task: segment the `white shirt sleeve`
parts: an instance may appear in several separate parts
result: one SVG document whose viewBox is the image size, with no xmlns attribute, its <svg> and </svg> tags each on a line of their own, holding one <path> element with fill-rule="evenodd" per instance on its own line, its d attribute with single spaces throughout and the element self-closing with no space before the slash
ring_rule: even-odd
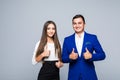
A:
<svg viewBox="0 0 120 80">
<path fill-rule="evenodd" d="M 36 44 L 33 54 L 32 59 L 32 64 L 34 65 L 38 63 L 35 58 L 38 46 L 39 46 L 40 41 L 39 40 Z"/>
</svg>

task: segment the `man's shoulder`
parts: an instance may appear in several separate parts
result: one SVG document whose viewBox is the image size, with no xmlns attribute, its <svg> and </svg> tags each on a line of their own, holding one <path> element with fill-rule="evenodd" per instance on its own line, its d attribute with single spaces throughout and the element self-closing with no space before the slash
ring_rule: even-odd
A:
<svg viewBox="0 0 120 80">
<path fill-rule="evenodd" d="M 75 34 L 71 34 L 71 35 L 65 37 L 65 39 L 69 39 L 73 37 L 74 37 Z"/>
<path fill-rule="evenodd" d="M 97 39 L 97 35 L 96 35 L 92 33 L 85 33 L 85 38 L 90 39 L 88 40 L 93 40 Z"/>
<path fill-rule="evenodd" d="M 85 32 L 85 35 L 90 36 L 97 36 L 95 34 L 91 33 L 89 33 Z"/>
</svg>

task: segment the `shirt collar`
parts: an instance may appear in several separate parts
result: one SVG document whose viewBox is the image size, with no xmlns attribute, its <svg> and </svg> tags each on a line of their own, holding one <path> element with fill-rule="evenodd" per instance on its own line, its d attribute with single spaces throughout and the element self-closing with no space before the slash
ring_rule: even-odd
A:
<svg viewBox="0 0 120 80">
<path fill-rule="evenodd" d="M 80 36 L 79 37 L 77 33 L 75 33 L 75 37 L 78 38 L 83 38 L 85 33 L 86 32 L 82 32 Z"/>
</svg>

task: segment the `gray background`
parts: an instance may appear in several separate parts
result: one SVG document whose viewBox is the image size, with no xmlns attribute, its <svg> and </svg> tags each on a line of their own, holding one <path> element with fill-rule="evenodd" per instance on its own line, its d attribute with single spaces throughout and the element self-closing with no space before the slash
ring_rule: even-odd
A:
<svg viewBox="0 0 120 80">
<path fill-rule="evenodd" d="M 31 61 L 34 49 L 36 43 L 40 38 L 44 22 L 48 20 L 52 20 L 56 22 L 57 26 L 59 39 L 62 45 L 64 37 L 68 36 L 74 32 L 72 28 L 71 20 L 74 15 L 79 14 L 83 14 L 86 20 L 86 31 L 97 35 L 100 42 L 106 53 L 107 58 L 103 61 L 101 61 L 95 62 L 96 70 L 99 80 L 120 80 L 120 65 L 119 58 L 120 54 L 119 52 L 120 38 L 119 34 L 120 34 L 119 30 L 120 24 L 120 0 L 0 0 L 0 80 L 36 80 L 41 64 L 38 64 L 34 66 L 32 65 Z M 67 80 L 68 68 L 68 64 L 64 64 L 64 67 L 61 68 L 60 74 L 61 80 Z"/>
</svg>

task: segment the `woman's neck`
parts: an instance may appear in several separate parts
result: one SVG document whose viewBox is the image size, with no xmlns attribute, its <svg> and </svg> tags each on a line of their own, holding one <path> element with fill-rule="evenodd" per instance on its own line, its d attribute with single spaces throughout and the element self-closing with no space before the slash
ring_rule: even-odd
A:
<svg viewBox="0 0 120 80">
<path fill-rule="evenodd" d="M 47 37 L 47 42 L 49 43 L 53 43 L 53 38 L 49 37 Z"/>
</svg>

